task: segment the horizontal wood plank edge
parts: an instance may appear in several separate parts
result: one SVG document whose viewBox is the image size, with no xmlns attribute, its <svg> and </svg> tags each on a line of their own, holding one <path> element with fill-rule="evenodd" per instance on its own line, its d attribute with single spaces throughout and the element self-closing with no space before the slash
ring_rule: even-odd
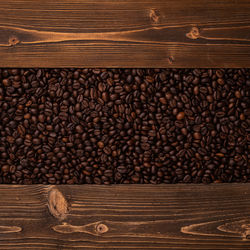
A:
<svg viewBox="0 0 250 250">
<path fill-rule="evenodd" d="M 216 1 L 199 1 L 183 0 L 174 2 L 169 0 L 130 1 L 120 0 L 118 9 L 117 1 L 92 1 L 88 2 L 63 0 L 48 1 L 35 4 L 31 1 L 8 0 L 0 1 L 0 10 L 3 10 L 0 19 L 0 56 L 5 59 L 0 61 L 0 67 L 102 67 L 129 68 L 133 67 L 188 68 L 196 68 L 224 67 L 233 68 L 250 67 L 250 3 L 244 0 L 240 0 L 236 3 L 229 0 L 223 1 L 223 9 Z"/>
<path fill-rule="evenodd" d="M 183 184 L 169 185 L 164 184 L 160 185 L 112 185 L 108 186 L 88 185 L 0 185 L 0 249 L 10 248 L 14 249 L 17 243 L 21 247 L 39 247 L 47 249 L 67 249 L 71 247 L 78 248 L 86 247 L 95 249 L 100 247 L 107 248 L 135 248 L 148 249 L 152 248 L 177 249 L 183 248 L 194 249 L 222 249 L 227 246 L 233 249 L 250 248 L 250 242 L 249 238 L 250 232 L 250 184 L 213 184 L 209 185 L 193 184 Z"/>
</svg>

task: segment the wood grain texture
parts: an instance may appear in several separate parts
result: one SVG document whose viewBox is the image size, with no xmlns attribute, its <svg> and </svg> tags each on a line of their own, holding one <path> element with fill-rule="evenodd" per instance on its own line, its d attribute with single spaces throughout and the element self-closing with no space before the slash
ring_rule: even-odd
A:
<svg viewBox="0 0 250 250">
<path fill-rule="evenodd" d="M 206 0 L 180 0 L 176 1 L 168 0 L 73 0 L 1 0 L 0 5 L 0 53 L 2 60 L 0 60 L 0 67 L 250 67 L 250 0 L 226 0 L 222 1 Z"/>
<path fill-rule="evenodd" d="M 214 184 L 209 186 L 201 185 L 125 185 L 103 186 L 88 185 L 76 186 L 48 186 L 36 185 L 22 186 L 0 185 L 0 249 L 145 249 L 250 249 L 250 184 Z"/>
</svg>

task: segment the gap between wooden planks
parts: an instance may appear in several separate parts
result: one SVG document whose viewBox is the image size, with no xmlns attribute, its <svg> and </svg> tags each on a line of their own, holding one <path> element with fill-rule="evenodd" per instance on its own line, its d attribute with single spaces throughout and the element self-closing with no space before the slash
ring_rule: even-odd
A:
<svg viewBox="0 0 250 250">
<path fill-rule="evenodd" d="M 0 5 L 0 67 L 181 67 L 185 68 L 196 67 L 250 67 L 250 0 L 228 0 L 221 1 L 207 0 L 180 0 L 176 1 L 168 0 L 90 0 L 86 1 L 72 0 L 1 0 Z"/>
<path fill-rule="evenodd" d="M 114 185 L 110 186 L 80 185 L 49 186 L 39 185 L 0 185 L 0 249 L 250 249 L 249 237 L 250 233 L 250 184 L 234 184 L 186 185 Z"/>
</svg>

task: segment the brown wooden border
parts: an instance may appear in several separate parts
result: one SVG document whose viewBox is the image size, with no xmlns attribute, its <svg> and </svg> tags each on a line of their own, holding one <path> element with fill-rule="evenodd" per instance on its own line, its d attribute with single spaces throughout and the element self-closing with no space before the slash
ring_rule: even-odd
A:
<svg viewBox="0 0 250 250">
<path fill-rule="evenodd" d="M 240 0 L 236 1 L 230 0 L 217 1 L 211 0 L 180 0 L 176 1 L 168 0 L 87 0 L 1 0 L 0 5 L 0 67 L 181 67 L 185 68 L 194 67 L 250 67 L 250 0 Z"/>
<path fill-rule="evenodd" d="M 180 184 L 178 185 L 117 185 L 107 186 L 85 185 L 46 186 L 42 185 L 16 186 L 0 185 L 0 249 L 191 249 L 250 249 L 250 236 L 250 184 L 218 184 L 204 185 Z"/>
</svg>

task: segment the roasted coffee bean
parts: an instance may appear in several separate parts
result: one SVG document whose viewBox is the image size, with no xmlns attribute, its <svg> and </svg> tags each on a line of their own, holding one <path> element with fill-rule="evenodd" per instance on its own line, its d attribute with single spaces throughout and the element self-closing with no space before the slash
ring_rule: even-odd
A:
<svg viewBox="0 0 250 250">
<path fill-rule="evenodd" d="M 185 183 L 187 183 L 191 182 L 191 178 L 193 178 L 189 175 L 186 175 L 183 179 L 184 184 Z"/>
<path fill-rule="evenodd" d="M 108 155 L 110 155 L 112 152 L 110 147 L 107 146 L 103 148 L 104 153 Z"/>
<path fill-rule="evenodd" d="M 249 131 L 250 119 L 250 69 L 245 69 L 0 69 L 0 183 L 27 184 L 78 184 L 147 183 L 197 183 L 250 181 Z"/>
<path fill-rule="evenodd" d="M 45 130 L 45 125 L 42 123 L 38 123 L 37 126 L 38 130 L 42 132 L 43 131 Z"/>
<path fill-rule="evenodd" d="M 104 149 L 104 142 L 100 141 L 96 144 L 98 144 L 98 147 L 102 149 L 103 147 Z"/>
<path fill-rule="evenodd" d="M 185 115 L 185 113 L 183 112 L 179 112 L 176 116 L 177 121 L 178 120 L 180 120 L 184 119 Z"/>
<path fill-rule="evenodd" d="M 197 132 L 193 132 L 195 133 L 193 135 L 194 139 L 199 140 L 201 139 L 201 134 Z"/>
<path fill-rule="evenodd" d="M 118 172 L 122 174 L 126 174 L 128 171 L 128 169 L 124 166 L 119 166 L 117 169 Z"/>
<path fill-rule="evenodd" d="M 199 154 L 204 156 L 204 154 L 205 156 L 207 152 L 206 149 L 202 148 L 201 148 L 199 146 L 198 151 Z"/>
<path fill-rule="evenodd" d="M 79 133 L 83 133 L 84 131 L 83 127 L 81 125 L 77 125 L 76 128 L 76 132 Z"/>
</svg>

